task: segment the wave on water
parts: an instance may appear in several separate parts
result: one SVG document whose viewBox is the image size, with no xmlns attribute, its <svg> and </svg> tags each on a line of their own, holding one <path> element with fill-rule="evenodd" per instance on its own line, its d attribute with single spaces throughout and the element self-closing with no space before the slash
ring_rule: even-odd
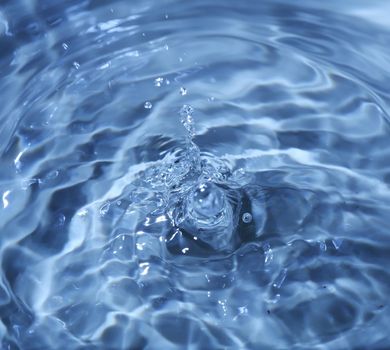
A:
<svg viewBox="0 0 390 350">
<path fill-rule="evenodd" d="M 388 349 L 390 278 L 390 187 L 390 72 L 389 5 L 385 0 L 329 2 L 280 0 L 242 1 L 113 0 L 109 2 L 95 1 L 3 0 L 0 9 L 0 294 L 0 348 L 8 349 Z"/>
</svg>

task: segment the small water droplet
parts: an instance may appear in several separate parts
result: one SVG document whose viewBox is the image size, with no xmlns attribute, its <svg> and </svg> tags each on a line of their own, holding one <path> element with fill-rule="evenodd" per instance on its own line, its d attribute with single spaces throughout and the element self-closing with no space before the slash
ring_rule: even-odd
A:
<svg viewBox="0 0 390 350">
<path fill-rule="evenodd" d="M 247 212 L 242 215 L 242 220 L 244 223 L 248 223 L 252 222 L 252 215 L 249 213 Z"/>
<path fill-rule="evenodd" d="M 64 50 L 67 50 L 68 49 L 68 45 L 66 43 L 62 43 L 62 46 Z"/>
<path fill-rule="evenodd" d="M 178 58 L 179 62 L 183 62 L 183 58 L 181 57 Z"/>
<path fill-rule="evenodd" d="M 76 67 L 74 68 L 78 70 L 80 68 L 80 64 L 79 63 L 75 61 L 74 63 L 73 61 L 73 66 Z"/>
<path fill-rule="evenodd" d="M 169 48 L 168 44 L 166 44 L 165 43 L 164 48 L 167 52 L 169 49 Z"/>
<path fill-rule="evenodd" d="M 183 87 L 180 87 L 180 94 L 183 96 L 187 95 L 187 89 Z"/>
<path fill-rule="evenodd" d="M 168 19 L 169 17 L 169 15 L 167 14 L 165 14 L 165 19 Z"/>
<path fill-rule="evenodd" d="M 144 105 L 144 108 L 147 109 L 151 109 L 153 106 L 151 102 L 150 101 L 146 101 Z"/>
<path fill-rule="evenodd" d="M 159 77 L 154 80 L 154 85 L 157 87 L 161 87 L 164 81 L 165 80 L 161 77 Z"/>
</svg>

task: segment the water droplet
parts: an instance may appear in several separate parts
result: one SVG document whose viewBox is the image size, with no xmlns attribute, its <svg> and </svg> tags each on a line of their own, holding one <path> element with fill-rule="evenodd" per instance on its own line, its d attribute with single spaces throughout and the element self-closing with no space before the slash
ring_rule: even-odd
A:
<svg viewBox="0 0 390 350">
<path fill-rule="evenodd" d="M 163 83 L 164 79 L 161 77 L 159 77 L 154 80 L 154 85 L 157 87 L 161 87 L 161 86 Z"/>
<path fill-rule="evenodd" d="M 76 67 L 74 68 L 78 70 L 80 68 L 80 64 L 79 63 L 75 61 L 74 63 L 73 61 L 73 66 Z"/>
<path fill-rule="evenodd" d="M 164 48 L 167 52 L 169 49 L 169 48 L 168 44 L 166 44 L 165 43 Z"/>
<path fill-rule="evenodd" d="M 146 101 L 144 105 L 144 108 L 147 109 L 151 109 L 153 106 L 151 102 L 150 101 Z"/>
<path fill-rule="evenodd" d="M 68 49 L 68 45 L 66 43 L 62 43 L 62 46 L 64 50 L 67 50 Z"/>
<path fill-rule="evenodd" d="M 187 89 L 183 87 L 181 87 L 180 90 L 180 94 L 183 96 L 187 95 Z"/>
<path fill-rule="evenodd" d="M 169 17 L 169 15 L 167 14 L 165 14 L 165 19 L 168 19 Z"/>
<path fill-rule="evenodd" d="M 179 62 L 183 62 L 183 58 L 181 57 L 178 58 Z"/>
<path fill-rule="evenodd" d="M 248 223 L 252 222 L 252 215 L 249 213 L 247 212 L 242 215 L 242 220 L 244 223 Z"/>
</svg>

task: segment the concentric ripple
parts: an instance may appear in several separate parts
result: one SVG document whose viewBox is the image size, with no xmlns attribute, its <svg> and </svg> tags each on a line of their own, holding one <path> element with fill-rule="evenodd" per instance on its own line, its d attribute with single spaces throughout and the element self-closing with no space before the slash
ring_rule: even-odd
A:
<svg viewBox="0 0 390 350">
<path fill-rule="evenodd" d="M 0 258 L 0 348 L 7 349 L 390 349 L 388 334 L 390 281 L 390 162 L 390 67 L 389 4 L 385 1 L 235 1 L 119 0 L 109 1 L 5 0 L 0 7 Z"/>
</svg>

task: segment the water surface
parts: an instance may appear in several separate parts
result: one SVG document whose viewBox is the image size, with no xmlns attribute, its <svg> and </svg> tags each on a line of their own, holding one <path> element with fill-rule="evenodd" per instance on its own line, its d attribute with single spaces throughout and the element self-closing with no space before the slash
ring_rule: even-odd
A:
<svg viewBox="0 0 390 350">
<path fill-rule="evenodd" d="M 388 1 L 238 1 L 78 1 L 2 1 L 0 8 L 0 262 L 0 336 L 2 349 L 390 349 L 388 337 L 390 280 L 388 268 L 390 261 L 390 126 L 390 30 L 388 22 Z"/>
</svg>

